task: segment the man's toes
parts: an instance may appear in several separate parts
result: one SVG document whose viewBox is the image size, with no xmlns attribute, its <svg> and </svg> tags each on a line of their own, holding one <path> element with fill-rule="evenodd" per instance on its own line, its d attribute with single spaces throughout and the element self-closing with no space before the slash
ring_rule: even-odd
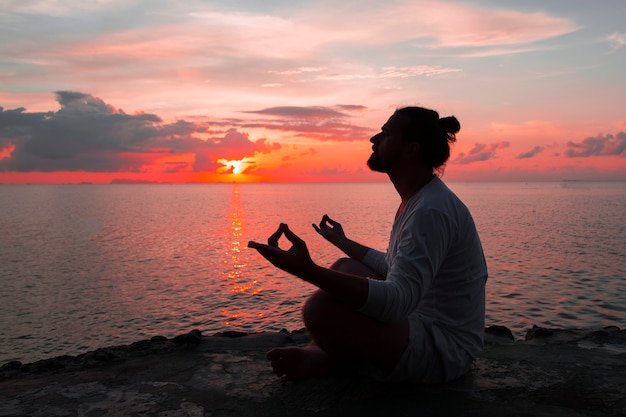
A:
<svg viewBox="0 0 626 417">
<path fill-rule="evenodd" d="M 272 362 L 272 364 L 271 364 L 274 374 L 275 374 L 280 377 L 281 375 L 282 377 L 285 373 L 285 372 L 282 366 L 280 366 L 280 364 Z"/>
<path fill-rule="evenodd" d="M 277 349 L 273 349 L 269 351 L 266 355 L 266 358 L 271 361 L 279 360 L 282 355 L 282 349 L 278 348 Z"/>
</svg>

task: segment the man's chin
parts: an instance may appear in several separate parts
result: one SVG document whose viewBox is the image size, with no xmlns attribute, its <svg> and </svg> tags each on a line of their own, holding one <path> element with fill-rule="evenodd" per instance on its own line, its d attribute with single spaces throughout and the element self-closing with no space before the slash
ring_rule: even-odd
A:
<svg viewBox="0 0 626 417">
<path fill-rule="evenodd" d="M 367 165 L 370 169 L 371 170 L 377 172 L 385 173 L 386 171 L 385 167 L 383 167 L 375 157 L 372 153 L 372 156 L 368 159 L 367 164 Z"/>
</svg>

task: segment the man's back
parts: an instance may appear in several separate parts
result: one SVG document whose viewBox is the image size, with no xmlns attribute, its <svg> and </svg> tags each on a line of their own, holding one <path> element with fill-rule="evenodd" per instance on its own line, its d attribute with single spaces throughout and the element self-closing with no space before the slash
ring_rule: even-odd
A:
<svg viewBox="0 0 626 417">
<path fill-rule="evenodd" d="M 444 359 L 455 359 L 461 350 L 473 358 L 482 350 L 483 343 L 485 312 L 485 284 L 487 276 L 487 269 L 480 241 L 472 218 L 467 208 L 442 181 L 436 177 L 411 198 L 395 220 L 385 261 L 387 267 L 386 282 L 370 281 L 370 294 L 367 305 L 362 311 L 380 320 L 393 322 L 416 314 L 433 336 L 436 347 Z"/>
</svg>

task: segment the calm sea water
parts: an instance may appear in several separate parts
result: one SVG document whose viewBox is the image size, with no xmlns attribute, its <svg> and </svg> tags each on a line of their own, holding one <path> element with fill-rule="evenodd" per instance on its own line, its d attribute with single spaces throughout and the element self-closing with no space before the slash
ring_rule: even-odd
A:
<svg viewBox="0 0 626 417">
<path fill-rule="evenodd" d="M 248 240 L 264 240 L 284 221 L 306 241 L 316 262 L 327 265 L 342 254 L 316 234 L 311 225 L 326 213 L 342 223 L 349 237 L 384 251 L 399 198 L 390 184 L 276 184 L 0 186 L 0 364 L 10 360 L 28 362 L 64 354 L 78 354 L 101 347 L 129 343 L 156 335 L 171 337 L 197 328 L 208 334 L 229 329 L 250 332 L 301 329 L 300 306 L 314 288 L 272 267 L 247 245 Z M 520 338 L 533 324 L 558 328 L 596 328 L 608 325 L 626 326 L 626 182 L 564 182 L 560 183 L 452 183 L 448 185 L 465 201 L 473 214 L 483 242 L 490 273 L 487 288 L 487 325 L 506 325 Z"/>
</svg>

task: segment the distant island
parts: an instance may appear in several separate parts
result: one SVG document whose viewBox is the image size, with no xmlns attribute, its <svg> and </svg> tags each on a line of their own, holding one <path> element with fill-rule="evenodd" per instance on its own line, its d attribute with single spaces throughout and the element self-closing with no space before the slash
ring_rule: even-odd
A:
<svg viewBox="0 0 626 417">
<path fill-rule="evenodd" d="M 110 184 L 116 185 L 119 184 L 171 184 L 173 183 L 166 182 L 162 182 L 146 180 L 136 179 L 119 178 L 115 178 L 111 180 Z"/>
</svg>

